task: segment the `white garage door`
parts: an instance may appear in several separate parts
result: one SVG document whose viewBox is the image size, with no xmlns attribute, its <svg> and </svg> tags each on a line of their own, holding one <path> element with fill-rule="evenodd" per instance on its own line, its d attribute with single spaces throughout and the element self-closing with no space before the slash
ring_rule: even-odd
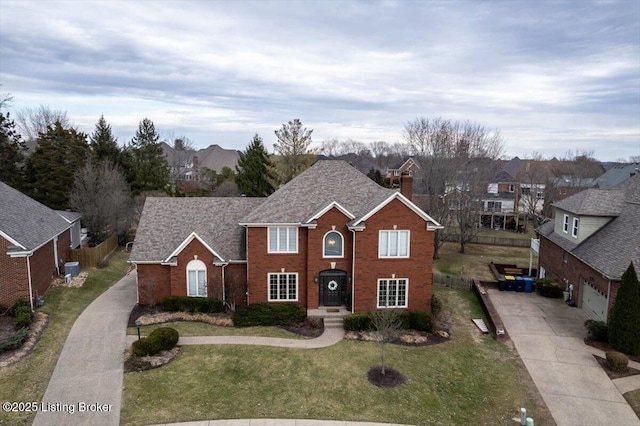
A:
<svg viewBox="0 0 640 426">
<path fill-rule="evenodd" d="M 582 284 L 582 308 L 589 318 L 596 320 L 605 321 L 606 315 L 607 300 L 606 296 L 598 291 L 595 287 L 588 283 L 583 281 Z"/>
</svg>

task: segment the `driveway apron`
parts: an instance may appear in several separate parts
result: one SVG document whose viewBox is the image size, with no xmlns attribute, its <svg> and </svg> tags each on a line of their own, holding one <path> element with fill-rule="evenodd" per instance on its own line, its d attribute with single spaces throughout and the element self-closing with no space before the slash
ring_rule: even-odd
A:
<svg viewBox="0 0 640 426">
<path fill-rule="evenodd" d="M 567 306 L 562 299 L 550 299 L 533 294 L 488 290 L 489 295 L 503 322 L 508 333 L 558 426 L 573 425 L 612 425 L 639 426 L 640 421 L 614 384 L 591 354 L 600 352 L 584 344 L 583 339 L 587 334 L 583 324 L 587 317 L 580 309 Z"/>
<path fill-rule="evenodd" d="M 70 332 L 59 358 L 42 401 L 42 409 L 37 414 L 33 425 L 119 425 L 123 376 L 123 353 L 126 342 L 126 327 L 129 315 L 136 302 L 135 270 L 107 290 L 88 306 L 77 319 Z"/>
</svg>

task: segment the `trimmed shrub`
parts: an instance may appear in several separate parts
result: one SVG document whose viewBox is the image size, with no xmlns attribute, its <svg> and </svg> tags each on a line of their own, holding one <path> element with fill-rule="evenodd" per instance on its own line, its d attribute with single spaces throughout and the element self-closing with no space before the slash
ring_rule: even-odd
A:
<svg viewBox="0 0 640 426">
<path fill-rule="evenodd" d="M 627 356 L 617 351 L 608 351 L 605 353 L 606 359 L 608 364 L 611 369 L 617 371 L 621 371 L 625 369 L 628 364 L 628 360 Z"/>
<path fill-rule="evenodd" d="M 372 329 L 371 316 L 369 312 L 363 312 L 359 313 L 353 313 L 345 316 L 343 320 L 343 324 L 345 331 L 367 331 Z"/>
<path fill-rule="evenodd" d="M 218 313 L 224 311 L 224 306 L 222 301 L 216 298 L 206 298 L 182 296 L 168 296 L 163 300 L 162 305 L 163 310 L 169 312 L 176 312 L 178 311 L 196 313 Z"/>
<path fill-rule="evenodd" d="M 161 327 L 151 332 L 149 336 L 135 341 L 132 345 L 132 353 L 138 356 L 152 356 L 164 350 L 169 350 L 176 346 L 179 339 L 179 333 L 175 329 L 168 327 Z"/>
<path fill-rule="evenodd" d="M 602 321 L 598 321 L 591 319 L 585 321 L 585 326 L 587 329 L 588 334 L 588 338 L 593 340 L 603 342 L 608 342 L 608 332 L 607 325 Z"/>
<path fill-rule="evenodd" d="M 563 296 L 563 289 L 557 285 L 558 284 L 548 278 L 536 279 L 536 289 L 540 296 L 552 298 L 559 298 Z"/>
<path fill-rule="evenodd" d="M 636 274 L 633 264 L 630 264 L 622 277 L 614 304 L 609 315 L 608 329 L 609 341 L 610 346 L 622 352 L 632 355 L 640 355 L 640 283 Z"/>
<path fill-rule="evenodd" d="M 5 352 L 19 348 L 24 342 L 27 338 L 29 334 L 29 330 L 26 328 L 22 328 L 11 335 L 1 340 L 0 341 L 0 354 Z"/>
<path fill-rule="evenodd" d="M 30 312 L 30 305 L 28 301 L 24 299 L 18 299 L 9 309 L 9 315 L 15 317 L 17 313 L 17 311 L 23 308 L 28 308 Z"/>
<path fill-rule="evenodd" d="M 306 311 L 294 303 L 270 304 L 260 303 L 258 304 L 238 306 L 233 319 L 235 327 L 262 326 L 286 326 L 294 323 L 303 321 L 306 317 Z"/>
<path fill-rule="evenodd" d="M 431 305 L 431 314 L 436 315 L 441 311 L 442 307 L 442 303 L 440 299 L 436 294 L 432 294 Z"/>
<path fill-rule="evenodd" d="M 149 338 L 157 340 L 160 350 L 169 350 L 173 348 L 177 345 L 179 339 L 179 335 L 178 331 L 172 328 L 168 327 L 161 327 L 154 330 L 150 333 Z"/>
<path fill-rule="evenodd" d="M 433 328 L 432 321 L 432 317 L 430 311 L 410 311 L 409 316 L 410 328 L 417 331 L 431 332 Z"/>
<path fill-rule="evenodd" d="M 29 306 L 21 305 L 14 309 L 14 327 L 17 331 L 23 328 L 28 328 L 32 322 L 33 318 L 33 313 Z"/>
</svg>

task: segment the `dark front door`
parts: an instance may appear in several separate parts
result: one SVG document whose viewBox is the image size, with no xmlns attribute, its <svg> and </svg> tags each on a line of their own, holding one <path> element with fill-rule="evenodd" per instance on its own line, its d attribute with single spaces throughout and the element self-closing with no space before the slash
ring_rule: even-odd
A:
<svg viewBox="0 0 640 426">
<path fill-rule="evenodd" d="M 320 292 L 319 297 L 319 306 L 339 306 L 345 303 L 346 299 L 347 285 L 347 277 L 346 272 L 342 271 L 331 271 L 320 272 L 319 287 Z"/>
</svg>

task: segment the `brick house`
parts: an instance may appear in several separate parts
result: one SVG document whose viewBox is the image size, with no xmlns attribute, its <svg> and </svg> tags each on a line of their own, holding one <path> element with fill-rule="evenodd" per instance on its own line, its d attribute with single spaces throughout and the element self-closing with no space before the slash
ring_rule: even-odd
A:
<svg viewBox="0 0 640 426">
<path fill-rule="evenodd" d="M 403 175 L 401 192 L 381 187 L 344 161 L 319 161 L 267 198 L 147 198 L 130 259 L 137 267 L 139 303 L 159 302 L 168 295 L 232 298 L 238 303 L 293 302 L 308 309 L 326 306 L 342 306 L 354 311 L 366 311 L 377 308 L 394 307 L 414 310 L 430 308 L 432 278 L 433 234 L 440 225 L 412 202 L 412 177 Z"/>
<path fill-rule="evenodd" d="M 636 176 L 611 189 L 601 189 L 589 188 L 563 200 L 554 203 L 555 218 L 536 230 L 540 240 L 539 265 L 540 276 L 554 279 L 562 285 L 574 284 L 573 298 L 591 319 L 606 321 L 616 296 L 622 275 L 632 261 L 637 271 L 640 266 L 640 176 Z"/>
<path fill-rule="evenodd" d="M 12 188 L 4 183 L 0 182 L 0 305 L 9 306 L 19 299 L 30 300 L 33 308 L 34 298 L 43 295 L 52 283 L 53 277 L 61 272 L 60 268 L 64 265 L 68 249 L 77 247 L 80 243 L 80 215 L 73 212 L 57 212 Z"/>
</svg>

